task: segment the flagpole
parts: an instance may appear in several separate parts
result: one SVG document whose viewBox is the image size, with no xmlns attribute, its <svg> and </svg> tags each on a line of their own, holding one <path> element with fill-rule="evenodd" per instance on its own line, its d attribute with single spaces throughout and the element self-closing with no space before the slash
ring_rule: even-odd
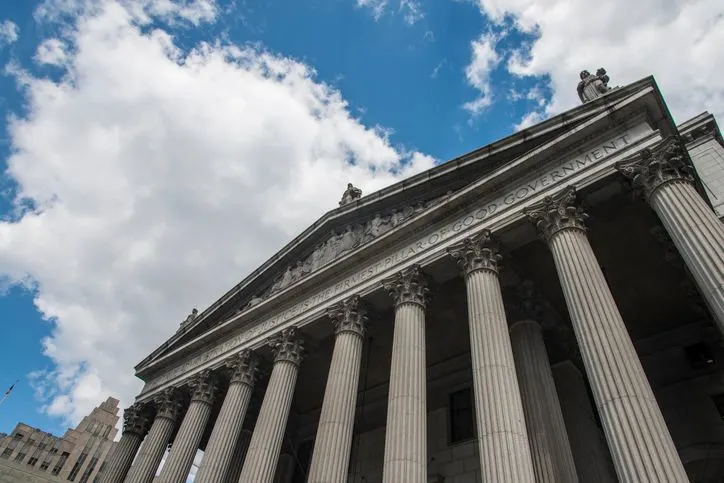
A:
<svg viewBox="0 0 724 483">
<path fill-rule="evenodd" d="M 16 384 L 20 381 L 18 380 L 16 380 L 8 389 L 0 400 L 0 406 L 2 405 L 9 396 L 15 385 Z"/>
</svg>

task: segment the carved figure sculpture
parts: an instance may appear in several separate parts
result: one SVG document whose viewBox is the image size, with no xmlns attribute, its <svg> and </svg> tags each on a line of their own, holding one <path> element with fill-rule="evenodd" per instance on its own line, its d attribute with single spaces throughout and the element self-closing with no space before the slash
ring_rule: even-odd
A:
<svg viewBox="0 0 724 483">
<path fill-rule="evenodd" d="M 348 183 L 347 188 L 343 194 L 341 201 L 339 203 L 340 206 L 343 206 L 349 203 L 358 199 L 362 197 L 362 191 L 358 188 L 354 187 L 352 183 Z"/>
<path fill-rule="evenodd" d="M 181 322 L 180 327 L 181 328 L 185 327 L 195 320 L 197 318 L 198 314 L 198 310 L 194 307 L 189 315 L 188 315 L 186 319 Z"/>
<path fill-rule="evenodd" d="M 582 103 L 585 103 L 599 97 L 612 89 L 608 86 L 609 78 L 604 68 L 599 68 L 595 75 L 590 74 L 587 70 L 583 70 L 580 74 L 581 81 L 579 83 L 577 87 L 577 92 Z"/>
</svg>

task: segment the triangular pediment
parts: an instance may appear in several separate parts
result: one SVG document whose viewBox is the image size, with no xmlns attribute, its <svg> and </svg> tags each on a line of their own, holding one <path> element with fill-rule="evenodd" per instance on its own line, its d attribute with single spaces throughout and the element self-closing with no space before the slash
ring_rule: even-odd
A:
<svg viewBox="0 0 724 483">
<path fill-rule="evenodd" d="M 616 89 L 605 95 L 515 134 L 433 168 L 382 190 L 354 200 L 328 212 L 261 266 L 200 314 L 190 318 L 173 336 L 136 367 L 139 376 L 152 365 L 163 364 L 160 360 L 238 314 L 250 311 L 272 298 L 276 300 L 278 295 L 293 291 L 351 254 L 360 252 L 380 238 L 435 210 L 448 199 L 459 193 L 465 193 L 467 188 L 499 168 L 513 162 L 526 154 L 542 149 L 596 117 L 612 112 L 637 95 L 647 97 L 642 103 L 648 111 L 667 112 L 653 80 L 649 77 L 625 87 Z"/>
</svg>

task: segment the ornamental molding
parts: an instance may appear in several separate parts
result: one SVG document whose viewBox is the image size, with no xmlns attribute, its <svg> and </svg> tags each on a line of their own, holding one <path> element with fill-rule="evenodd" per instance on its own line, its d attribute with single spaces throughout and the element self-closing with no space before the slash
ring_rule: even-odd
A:
<svg viewBox="0 0 724 483">
<path fill-rule="evenodd" d="M 404 304 L 415 304 L 425 308 L 429 300 L 430 284 L 430 279 L 423 271 L 420 265 L 414 264 L 411 266 L 402 270 L 391 277 L 381 282 L 383 287 L 393 299 L 396 308 Z"/>
<path fill-rule="evenodd" d="M 356 271 L 341 273 L 334 282 L 305 290 L 306 296 L 278 306 L 278 310 L 266 315 L 255 310 L 253 315 L 236 315 L 199 337 L 195 342 L 204 342 L 210 348 L 190 354 L 172 366 L 151 372 L 151 367 L 163 364 L 165 359 L 180 351 L 183 347 L 155 360 L 141 370 L 150 376 L 137 400 L 144 400 L 171 384 L 178 384 L 198 370 L 223 364 L 223 360 L 244 348 L 255 348 L 265 344 L 270 336 L 281 329 L 307 323 L 324 315 L 325 308 L 357 293 L 366 294 L 401 269 L 429 258 L 433 252 L 445 252 L 446 247 L 459 242 L 465 235 L 469 236 L 487 226 L 494 226 L 498 229 L 514 219 L 513 212 L 521 212 L 527 201 L 568 183 L 586 186 L 589 179 L 597 179 L 610 172 L 617 157 L 636 146 L 649 143 L 658 137 L 644 117 L 638 115 L 619 120 L 619 129 L 602 129 L 571 142 L 567 147 L 549 155 L 537 155 L 535 164 L 528 166 L 531 155 L 525 155 L 501 169 L 509 172 L 515 168 L 521 174 L 508 184 L 494 186 L 486 191 L 489 182 L 500 180 L 498 172 L 494 171 L 464 190 L 475 194 L 476 202 L 470 205 L 463 201 L 469 197 L 456 194 L 450 199 L 451 205 L 431 210 L 427 213 L 450 213 L 445 218 L 431 219 L 429 224 L 401 237 L 397 247 L 388 247 L 385 254 L 355 263 Z M 247 324 L 247 328 L 211 345 L 210 340 L 217 333 L 228 333 L 230 324 Z"/>
<path fill-rule="evenodd" d="M 367 316 L 367 309 L 362 302 L 360 295 L 354 295 L 327 309 L 326 313 L 331 320 L 335 331 L 335 336 L 347 332 L 363 337 L 366 333 L 368 317 Z"/>
<path fill-rule="evenodd" d="M 192 379 L 188 384 L 189 389 L 191 392 L 191 402 L 196 401 L 208 404 L 212 404 L 219 389 L 219 382 L 218 378 L 214 372 L 208 369 L 201 372 Z"/>
<path fill-rule="evenodd" d="M 650 200 L 652 195 L 660 188 L 674 182 L 694 183 L 693 169 L 686 151 L 684 140 L 678 136 L 670 136 L 652 148 L 645 148 L 635 155 L 625 160 L 616 163 L 616 168 L 626 177 L 630 180 L 634 188 L 642 189 L 646 199 Z"/>
<path fill-rule="evenodd" d="M 231 370 L 230 384 L 239 383 L 253 387 L 255 384 L 260 374 L 260 361 L 257 355 L 250 349 L 245 349 L 230 359 L 226 364 Z"/>
<path fill-rule="evenodd" d="M 274 363 L 281 362 L 289 362 L 295 365 L 299 366 L 302 361 L 304 350 L 304 341 L 297 327 L 290 327 L 283 330 L 279 333 L 269 338 L 267 342 L 271 349 L 274 355 Z"/>
<path fill-rule="evenodd" d="M 252 296 L 239 312 L 243 312 L 260 304 L 264 301 L 340 258 L 380 237 L 432 207 L 441 203 L 449 195 L 445 195 L 426 202 L 419 202 L 402 207 L 377 213 L 365 222 L 347 225 L 342 229 L 333 229 L 321 243 L 317 244 L 312 252 L 286 267 L 281 275 L 266 289 Z"/>
<path fill-rule="evenodd" d="M 536 227 L 539 233 L 546 241 L 550 241 L 554 235 L 562 231 L 569 230 L 573 230 L 586 231 L 585 221 L 589 216 L 582 211 L 577 199 L 577 193 L 575 187 L 571 186 L 553 195 L 547 196 L 540 202 L 527 207 L 523 211 L 526 216 Z"/>
<path fill-rule="evenodd" d="M 499 265 L 502 258 L 497 242 L 494 239 L 490 230 L 485 229 L 480 232 L 470 237 L 466 238 L 458 244 L 448 248 L 448 254 L 453 257 L 466 277 L 477 271 L 488 271 L 497 275 L 499 272 Z"/>
<path fill-rule="evenodd" d="M 137 403 L 124 410 L 123 419 L 124 417 L 123 428 L 123 433 L 131 433 L 143 437 L 149 430 L 151 421 L 148 412 L 143 405 Z"/>
<path fill-rule="evenodd" d="M 156 409 L 156 418 L 165 418 L 174 422 L 178 421 L 183 408 L 183 396 L 176 388 L 172 387 L 166 389 L 154 397 L 153 402 Z"/>
</svg>

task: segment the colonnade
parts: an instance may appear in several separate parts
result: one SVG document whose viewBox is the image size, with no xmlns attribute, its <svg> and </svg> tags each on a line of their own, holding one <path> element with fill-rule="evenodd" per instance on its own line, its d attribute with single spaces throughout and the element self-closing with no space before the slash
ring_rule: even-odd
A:
<svg viewBox="0 0 724 483">
<path fill-rule="evenodd" d="M 498 273 L 501 254 L 492 233 L 484 229 L 447 250 L 460 267 L 466 283 L 473 376 L 473 390 L 481 473 L 483 483 L 570 483 L 612 480 L 602 470 L 592 473 L 596 463 L 576 469 L 570 443 L 585 445 L 592 456 L 604 454 L 601 445 L 586 435 L 586 411 L 569 414 L 562 410 L 555 383 L 577 390 L 576 376 L 569 369 L 551 370 L 537 320 L 507 321 Z M 567 188 L 523 210 L 550 248 L 618 481 L 623 483 L 688 482 L 687 476 L 624 323 L 588 239 L 584 218 L 573 188 Z M 276 470 L 305 343 L 295 327 L 285 329 L 268 341 L 274 355 L 274 364 L 253 431 L 244 425 L 258 372 L 258 359 L 252 351 L 245 350 L 227 362 L 233 374 L 195 480 L 199 483 L 272 483 Z M 427 428 L 425 319 L 430 282 L 420 266 L 414 264 L 381 283 L 393 300 L 395 312 L 383 466 L 383 483 L 419 483 L 427 481 Z M 720 327 L 724 327 L 724 228 L 696 191 L 679 140 L 668 141 L 619 164 L 619 170 L 645 189 L 646 196 L 682 254 Z M 184 414 L 181 391 L 168 389 L 153 399 L 154 415 L 138 404 L 126 409 L 123 434 L 104 477 L 107 483 L 150 483 L 177 426 L 178 431 L 158 481 L 165 483 L 184 482 L 218 392 L 214 374 L 206 370 L 189 383 L 190 402 Z M 364 302 L 356 295 L 327 310 L 335 330 L 335 342 L 307 481 L 311 483 L 336 483 L 346 481 L 352 447 L 356 401 L 367 318 Z"/>
</svg>

